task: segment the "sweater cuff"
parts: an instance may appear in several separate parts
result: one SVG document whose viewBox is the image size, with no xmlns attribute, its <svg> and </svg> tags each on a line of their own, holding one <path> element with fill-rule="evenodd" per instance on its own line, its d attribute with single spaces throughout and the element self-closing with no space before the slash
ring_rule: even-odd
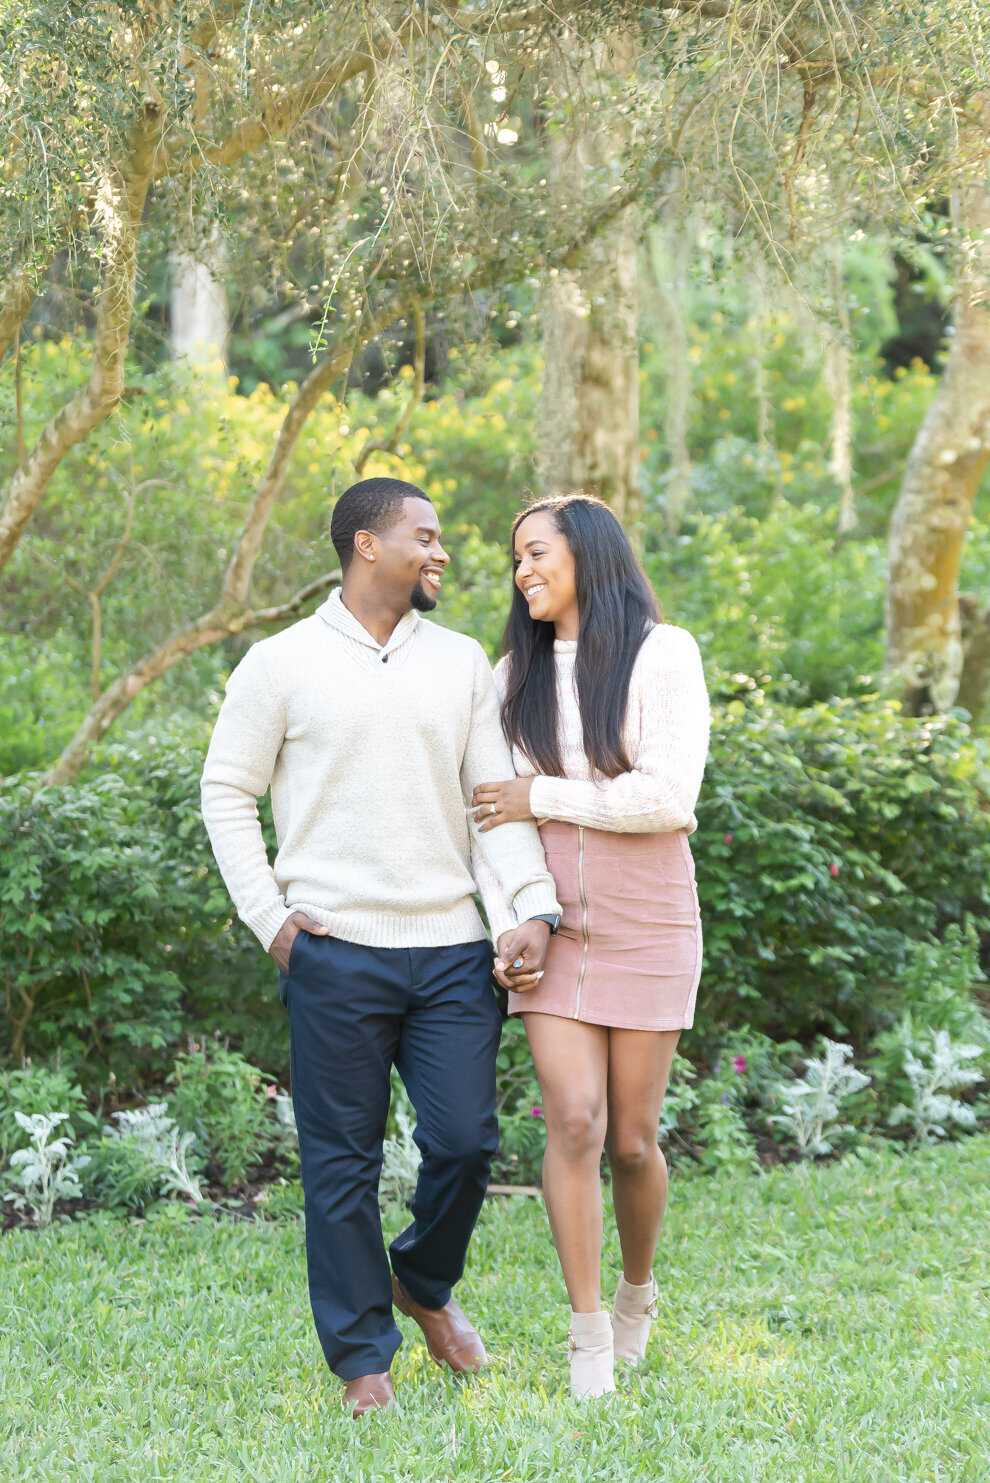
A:
<svg viewBox="0 0 990 1483">
<path fill-rule="evenodd" d="M 562 915 L 562 910 L 556 899 L 552 884 L 539 881 L 528 885 L 519 890 L 512 899 L 513 910 L 519 923 L 538 915 Z"/>
<path fill-rule="evenodd" d="M 555 803 L 553 792 L 553 783 L 557 780 L 546 775 L 539 774 L 533 777 L 530 789 L 529 806 L 531 814 L 537 819 L 554 817 Z"/>
<path fill-rule="evenodd" d="M 279 896 L 276 900 L 268 903 L 261 909 L 242 915 L 242 919 L 258 939 L 267 953 L 272 943 L 283 925 L 293 913 L 293 909 L 288 908 L 283 898 Z"/>
</svg>

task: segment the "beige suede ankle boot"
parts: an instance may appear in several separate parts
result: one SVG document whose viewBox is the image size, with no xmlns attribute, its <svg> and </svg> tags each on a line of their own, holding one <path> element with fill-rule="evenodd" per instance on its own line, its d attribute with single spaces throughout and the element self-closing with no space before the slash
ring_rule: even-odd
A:
<svg viewBox="0 0 990 1483">
<path fill-rule="evenodd" d="M 570 1369 L 571 1391 L 575 1397 L 597 1397 L 615 1390 L 613 1356 L 613 1340 L 611 1323 L 607 1312 L 576 1313 L 572 1310 L 568 1339 L 570 1351 Z"/>
<path fill-rule="evenodd" d="M 653 1320 L 657 1315 L 658 1287 L 656 1280 L 652 1275 L 646 1284 L 637 1285 L 629 1284 L 623 1274 L 620 1278 L 613 1305 L 612 1324 L 614 1339 L 614 1357 L 637 1364 L 644 1356 Z"/>
</svg>

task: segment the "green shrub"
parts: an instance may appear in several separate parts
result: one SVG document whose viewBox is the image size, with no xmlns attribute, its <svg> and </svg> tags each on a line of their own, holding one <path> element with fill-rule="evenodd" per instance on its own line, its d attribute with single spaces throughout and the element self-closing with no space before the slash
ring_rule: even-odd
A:
<svg viewBox="0 0 990 1483">
<path fill-rule="evenodd" d="M 107 754 L 109 771 L 68 786 L 35 791 L 26 781 L 0 790 L 0 850 L 6 865 L 0 879 L 0 980 L 7 991 L 0 1001 L 0 1059 L 53 1058 L 58 1052 L 86 1089 L 105 1084 L 111 1072 L 120 1086 L 140 1087 L 163 1079 L 185 1022 L 253 1035 L 255 1048 L 276 1044 L 287 1062 L 287 1037 L 272 965 L 249 932 L 237 922 L 213 859 L 199 812 L 201 753 L 188 745 L 188 728 L 173 727 L 145 737 L 142 752 L 123 747 Z"/>
<path fill-rule="evenodd" d="M 715 707 L 712 752 L 699 810 L 700 828 L 693 841 L 706 942 L 696 1035 L 689 1043 L 697 1055 L 743 1021 L 778 1040 L 794 1038 L 807 1045 L 821 1032 L 865 1044 L 899 1016 L 902 981 L 913 942 L 939 935 L 969 912 L 982 921 L 990 907 L 990 772 L 986 743 L 973 741 L 964 722 L 952 716 L 913 720 L 902 717 L 895 704 L 870 698 L 795 708 L 774 703 L 751 681 L 740 676 L 736 694 Z"/>
<path fill-rule="evenodd" d="M 91 1161 L 85 1176 L 85 1193 L 101 1208 L 116 1214 L 143 1214 L 162 1198 L 159 1166 L 147 1148 L 137 1140 L 110 1136 L 109 1132 L 93 1147 Z"/>
<path fill-rule="evenodd" d="M 910 944 L 898 995 L 900 1015 L 895 1024 L 875 1036 L 868 1064 L 876 1088 L 881 1119 L 886 1122 L 897 1106 L 911 1103 L 914 1091 L 906 1069 L 908 1055 L 923 1056 L 932 1052 L 931 1032 L 945 1032 L 953 1044 L 974 1043 L 982 1048 L 976 1069 L 990 1070 L 990 1022 L 981 1011 L 973 987 L 985 981 L 979 962 L 979 938 L 972 920 L 963 925 L 950 924 L 942 941 L 924 940 Z"/>
<path fill-rule="evenodd" d="M 51 1068 L 26 1062 L 21 1068 L 0 1071 L 0 1167 L 7 1165 L 13 1152 L 30 1146 L 30 1136 L 18 1121 L 17 1113 L 28 1116 L 60 1112 L 66 1114 L 68 1121 L 63 1130 L 74 1142 L 99 1130 L 99 1121 L 89 1109 L 86 1095 L 71 1074 L 61 1067 Z"/>
<path fill-rule="evenodd" d="M 758 1165 L 755 1139 L 744 1118 L 742 1088 L 739 1076 L 729 1061 L 723 1061 L 715 1073 L 699 1081 L 696 1086 L 692 1121 L 700 1146 L 698 1157 L 702 1169 L 712 1173 L 719 1170 L 755 1171 Z"/>
<path fill-rule="evenodd" d="M 0 882 L 0 970 L 7 988 L 3 1026 L 8 1056 L 53 1055 L 58 1049 L 73 1066 L 88 1062 L 92 1077 L 108 1064 L 124 1077 L 143 1059 L 177 1039 L 181 1028 L 181 985 L 172 948 L 199 910 L 195 860 L 187 856 L 173 824 L 114 774 L 87 783 L 38 791 L 19 784 L 0 796 L 0 847 L 6 867 Z"/>
<path fill-rule="evenodd" d="M 100 1206 L 116 1213 L 144 1213 L 164 1195 L 181 1194 L 199 1203 L 203 1197 L 197 1176 L 202 1162 L 191 1150 L 195 1135 L 189 1132 L 180 1135 L 162 1102 L 113 1114 L 117 1127 L 104 1129 L 104 1136 L 93 1156 L 87 1177 L 88 1192 Z"/>
<path fill-rule="evenodd" d="M 206 1038 L 199 1046 L 178 1054 L 172 1079 L 168 1107 L 181 1128 L 195 1133 L 206 1156 L 218 1165 L 222 1182 L 229 1187 L 244 1182 L 248 1167 L 258 1163 L 262 1152 L 277 1136 L 270 1124 L 267 1099 L 261 1089 L 262 1073 L 241 1054 Z"/>
<path fill-rule="evenodd" d="M 493 1179 L 511 1183 L 536 1183 L 540 1177 L 545 1146 L 545 1131 L 540 1090 L 522 1021 L 516 1016 L 505 1021 L 496 1063 L 496 1073 L 498 1090 L 499 1150 L 493 1165 Z"/>
<path fill-rule="evenodd" d="M 783 502 L 759 519 L 737 507 L 718 516 L 694 513 L 685 519 L 676 541 L 655 532 L 648 535 L 646 567 L 668 620 L 689 628 L 699 642 L 710 675 L 737 672 L 772 678 L 777 699 L 818 700 L 860 693 L 882 665 L 885 546 L 880 538 L 851 539 L 836 547 L 831 514 L 821 505 L 794 506 Z"/>
</svg>

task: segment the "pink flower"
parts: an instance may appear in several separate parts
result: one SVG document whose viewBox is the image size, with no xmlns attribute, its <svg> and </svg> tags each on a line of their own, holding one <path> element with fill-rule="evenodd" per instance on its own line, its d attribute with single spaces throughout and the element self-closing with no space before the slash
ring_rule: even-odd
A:
<svg viewBox="0 0 990 1483">
<path fill-rule="evenodd" d="M 723 840 L 724 844 L 728 845 L 732 843 L 734 837 L 731 832 L 724 833 Z"/>
<path fill-rule="evenodd" d="M 745 1055 L 738 1055 L 732 1058 L 732 1067 L 734 1072 L 741 1075 L 746 1073 L 747 1069 L 747 1061 Z"/>
<path fill-rule="evenodd" d="M 840 873 L 840 868 L 838 864 L 833 862 L 829 868 L 831 877 L 838 877 Z"/>
<path fill-rule="evenodd" d="M 277 1085 L 272 1084 L 265 1086 L 265 1095 L 267 1100 L 275 1100 L 277 1095 Z"/>
<path fill-rule="evenodd" d="M 537 1105 L 531 1108 L 531 1116 L 538 1118 L 544 1118 L 543 1108 Z"/>
</svg>

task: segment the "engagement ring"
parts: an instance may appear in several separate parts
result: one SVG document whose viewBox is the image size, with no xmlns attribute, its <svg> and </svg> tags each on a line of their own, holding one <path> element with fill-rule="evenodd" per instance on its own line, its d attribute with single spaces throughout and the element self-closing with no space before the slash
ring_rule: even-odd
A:
<svg viewBox="0 0 990 1483">
<path fill-rule="evenodd" d="M 498 811 L 495 803 L 490 803 L 489 806 L 490 813 L 493 815 L 497 814 Z"/>
</svg>

